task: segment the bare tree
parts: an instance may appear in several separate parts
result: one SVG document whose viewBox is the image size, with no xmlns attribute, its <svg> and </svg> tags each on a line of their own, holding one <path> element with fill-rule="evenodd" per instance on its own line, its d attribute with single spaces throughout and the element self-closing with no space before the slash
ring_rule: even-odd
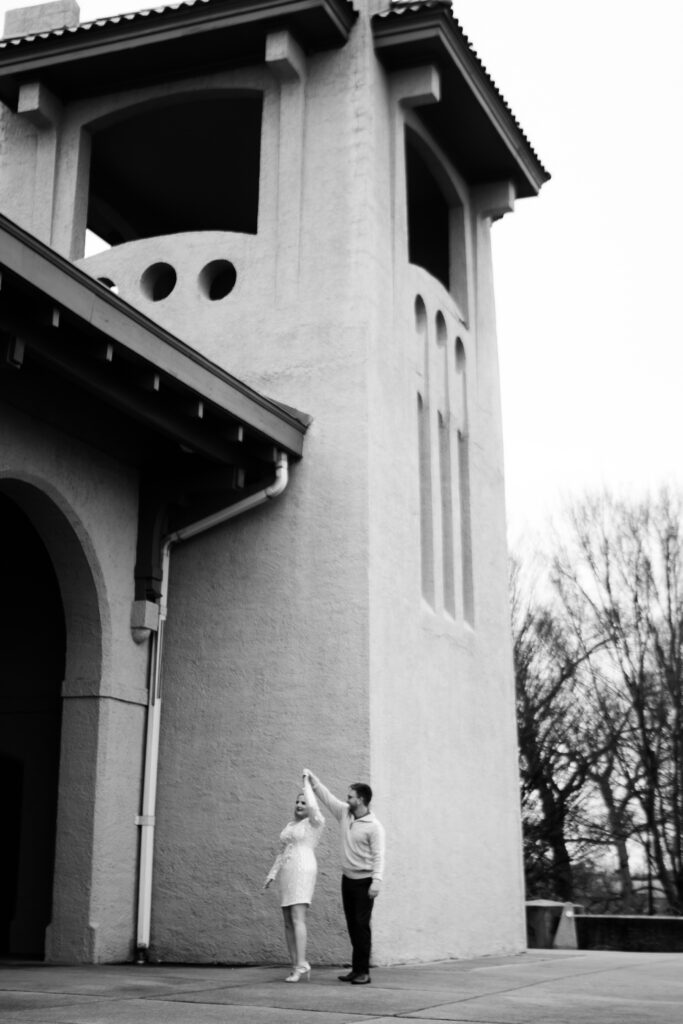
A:
<svg viewBox="0 0 683 1024">
<path fill-rule="evenodd" d="M 587 652 L 596 689 L 599 727 L 595 742 L 604 752 L 592 774 L 617 829 L 631 821 L 634 835 L 644 837 L 660 885 L 673 912 L 683 913 L 682 821 L 683 817 L 683 546 L 680 500 L 664 490 L 656 500 L 622 501 L 608 495 L 582 501 L 571 510 L 569 530 L 553 561 L 553 580 L 566 623 L 577 645 Z M 604 642 L 589 652 L 587 637 L 594 646 L 597 636 Z M 611 732 L 615 743 L 610 747 L 606 741 Z"/>
<path fill-rule="evenodd" d="M 583 679 L 579 670 L 593 648 L 583 649 L 547 602 L 537 600 L 530 588 L 522 586 L 520 562 L 511 560 L 511 596 L 515 674 L 527 891 L 530 896 L 543 896 L 567 901 L 573 899 L 571 843 L 576 846 L 583 794 L 601 753 L 592 744 L 594 725 L 583 698 Z"/>
</svg>

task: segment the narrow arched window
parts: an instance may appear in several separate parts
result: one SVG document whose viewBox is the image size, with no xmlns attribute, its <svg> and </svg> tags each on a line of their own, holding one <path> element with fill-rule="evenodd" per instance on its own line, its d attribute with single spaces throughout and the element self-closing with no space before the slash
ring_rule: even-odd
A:
<svg viewBox="0 0 683 1024">
<path fill-rule="evenodd" d="M 433 504 L 431 468 L 431 438 L 429 404 L 429 358 L 427 316 L 423 300 L 418 296 L 415 305 L 416 333 L 418 342 L 418 376 L 419 384 L 417 396 L 419 486 L 420 510 L 420 545 L 422 596 L 433 608 L 435 596 L 434 571 L 434 549 Z"/>
<path fill-rule="evenodd" d="M 473 571 L 471 512 L 469 432 L 466 353 L 462 340 L 457 338 L 455 350 L 456 378 L 456 413 L 458 448 L 458 482 L 460 517 L 462 573 L 462 598 L 464 619 L 471 624 L 474 624 L 474 596 Z"/>
<path fill-rule="evenodd" d="M 443 605 L 444 610 L 454 618 L 456 613 L 455 584 L 454 519 L 451 430 L 451 418 L 448 383 L 449 367 L 446 324 L 442 313 L 438 313 L 436 320 L 436 337 L 438 350 L 441 355 L 438 424 L 439 477 L 440 485 Z"/>
</svg>

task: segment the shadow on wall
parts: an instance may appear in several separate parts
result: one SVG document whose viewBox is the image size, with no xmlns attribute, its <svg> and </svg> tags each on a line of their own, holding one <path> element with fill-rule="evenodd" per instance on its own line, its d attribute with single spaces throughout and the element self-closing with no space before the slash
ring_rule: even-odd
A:
<svg viewBox="0 0 683 1024">
<path fill-rule="evenodd" d="M 64 676 L 66 643 L 65 620 L 56 574 L 43 541 L 25 513 L 15 502 L 0 493 L 0 695 L 0 767 L 4 796 L 2 841 L 0 845 L 0 954 L 40 958 L 44 955 L 45 931 L 51 918 L 56 826 L 58 769 L 61 725 L 61 689 Z M 36 623 L 39 627 L 40 640 L 36 643 Z"/>
</svg>

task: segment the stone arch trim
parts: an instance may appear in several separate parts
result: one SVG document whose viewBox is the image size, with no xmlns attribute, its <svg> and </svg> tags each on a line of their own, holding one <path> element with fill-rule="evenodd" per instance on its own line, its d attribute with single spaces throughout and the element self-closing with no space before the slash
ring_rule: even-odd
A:
<svg viewBox="0 0 683 1024">
<path fill-rule="evenodd" d="M 406 141 L 415 148 L 429 169 L 443 193 L 446 200 L 451 207 L 461 207 L 466 205 L 468 198 L 466 186 L 460 177 L 455 171 L 448 157 L 433 140 L 415 118 L 408 116 L 403 122 Z"/>
<path fill-rule="evenodd" d="M 195 99 L 199 102 L 203 100 L 224 97 L 256 97 L 265 93 L 271 83 L 267 75 L 241 74 L 235 72 L 234 80 L 220 81 L 215 78 L 199 80 L 181 80 L 176 83 L 165 83 L 161 86 L 154 86 L 129 94 L 121 93 L 105 98 L 91 111 L 84 104 L 82 116 L 78 118 L 79 126 L 89 132 L 96 132 L 141 113 L 159 108 L 170 107 Z"/>
<path fill-rule="evenodd" d="M 53 485 L 27 476 L 4 476 L 0 477 L 0 490 L 15 501 L 29 517 L 43 539 L 57 574 L 65 614 L 67 633 L 67 655 L 64 686 L 66 695 L 71 684 L 88 682 L 91 687 L 98 682 L 102 674 L 105 640 L 110 631 L 106 624 L 103 575 L 87 532 L 77 515 Z"/>
</svg>

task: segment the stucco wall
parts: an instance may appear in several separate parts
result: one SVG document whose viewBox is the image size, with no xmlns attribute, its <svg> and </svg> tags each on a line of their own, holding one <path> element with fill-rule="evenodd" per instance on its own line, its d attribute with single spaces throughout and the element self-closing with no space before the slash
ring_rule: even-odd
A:
<svg viewBox="0 0 683 1024">
<path fill-rule="evenodd" d="M 303 766 L 314 766 L 338 791 L 367 770 L 368 727 L 365 713 L 367 669 L 366 611 L 357 596 L 365 562 L 335 525 L 335 501 L 325 508 L 324 482 L 318 479 L 316 520 L 304 534 L 294 528 L 316 481 L 301 480 L 303 464 L 294 475 L 291 492 L 257 513 L 180 547 L 173 556 L 165 676 L 152 951 L 162 957 L 241 961 L 285 959 L 277 892 L 259 893 L 277 851 L 279 833 L 291 816 Z M 338 866 L 336 823 L 331 820 L 319 850 L 320 877 L 311 919 L 311 957 L 336 960 L 344 953 L 337 902 Z"/>
<path fill-rule="evenodd" d="M 270 91 L 264 102 L 264 177 L 257 238 L 215 233 L 140 241 L 82 262 L 91 273 L 116 280 L 120 293 L 227 369 L 270 396 L 297 405 L 313 417 L 303 462 L 293 467 L 290 488 L 275 504 L 177 548 L 172 554 L 166 646 L 152 930 L 152 956 L 171 959 L 244 961 L 284 957 L 281 916 L 274 890 L 261 897 L 260 887 L 275 854 L 280 830 L 289 819 L 304 765 L 310 766 L 338 791 L 369 774 L 367 462 L 368 445 L 367 366 L 373 297 L 366 287 L 367 252 L 371 243 L 363 212 L 367 133 L 359 132 L 364 91 L 359 65 L 368 61 L 363 48 L 308 60 L 305 114 L 306 161 L 302 181 L 296 163 L 279 162 L 277 180 L 266 157 L 278 147 L 277 132 L 285 103 L 296 108 L 297 98 L 268 75 L 263 76 Z M 311 917 L 311 956 L 336 961 L 347 955 L 338 890 L 338 838 L 332 821 L 321 846 L 318 891 Z M 196 289 L 197 268 L 218 254 L 235 261 L 239 284 L 224 302 L 208 303 Z M 137 287 L 141 270 L 153 258 L 169 260 L 178 270 L 178 288 L 164 303 L 147 301 Z M 300 216 L 295 229 L 281 208 L 299 195 Z M 288 265 L 293 232 L 302 238 L 294 274 Z M 94 105 L 70 116 L 94 117 Z"/>
<path fill-rule="evenodd" d="M 356 268 L 355 244 L 345 229 L 354 184 L 353 121 L 341 80 L 334 102 L 337 137 L 332 140 L 323 99 L 310 99 L 307 159 L 325 169 L 325 175 L 306 175 L 305 223 L 298 293 L 279 303 L 266 295 L 245 313 L 245 329 L 224 332 L 221 358 L 230 369 L 270 395 L 298 405 L 313 417 L 303 461 L 293 468 L 290 487 L 276 503 L 182 547 L 172 557 L 159 808 L 159 849 L 153 929 L 155 952 L 162 956 L 190 951 L 195 957 L 236 961 L 286 958 L 276 891 L 260 895 L 261 884 L 276 852 L 279 833 L 291 816 L 303 766 L 309 766 L 338 791 L 369 772 L 368 666 L 366 325 L 362 298 L 356 307 L 348 301 Z M 332 820 L 319 850 L 320 878 L 310 918 L 311 958 L 335 962 L 348 955 L 339 904 L 338 837 Z M 339 204 L 329 204 L 330 169 L 322 154 L 329 144 L 350 155 L 350 166 L 334 181 Z M 315 235 L 319 247 L 336 254 L 332 266 L 309 246 Z M 189 913 L 192 903 L 202 909 L 196 920 Z M 188 717 L 197 719 L 188 739 Z M 203 814 L 203 801 L 211 804 L 211 814 Z M 323 91 L 310 84 L 312 98 Z M 179 779 L 181 761 L 188 778 Z"/>
<path fill-rule="evenodd" d="M 28 231 L 34 231 L 34 210 L 39 208 L 41 199 L 45 202 L 45 197 L 39 197 L 36 193 L 36 169 L 37 135 L 36 129 L 25 120 L 12 115 L 8 108 L 3 105 L 0 109 L 0 210 Z M 49 207 L 53 204 L 50 198 Z"/>
<path fill-rule="evenodd" d="M 453 168 L 447 168 L 465 209 L 463 243 L 468 264 L 467 309 L 459 308 L 438 281 L 408 262 L 403 154 L 405 122 L 414 123 L 391 99 L 401 88 L 376 76 L 373 109 L 389 111 L 387 119 L 375 119 L 368 206 L 375 211 L 374 327 L 369 369 L 370 448 L 369 453 L 371 760 L 378 810 L 388 828 L 390 848 L 387 884 L 376 909 L 376 958 L 381 961 L 423 960 L 522 950 L 525 942 L 513 679 L 507 589 L 503 462 L 490 253 L 487 220 L 481 220 L 475 197 Z M 431 487 L 435 564 L 433 602 L 428 605 L 421 592 L 419 463 L 417 389 L 423 392 L 431 422 Z M 466 353 L 473 614 L 466 608 L 458 458 L 459 394 L 455 374 L 455 350 L 459 338 Z M 443 413 L 451 438 L 452 523 L 446 522 L 454 546 L 455 614 L 443 607 L 446 584 L 442 539 L 447 513 L 440 476 L 437 412 Z M 427 309 L 429 380 L 421 377 L 424 352 L 416 333 L 415 302 L 418 295 Z M 438 317 L 444 326 L 443 346 L 438 343 Z"/>
<path fill-rule="evenodd" d="M 400 173 L 386 81 L 363 44 L 363 25 L 346 51 L 309 62 L 298 292 L 296 305 L 280 300 L 226 304 L 225 329 L 218 343 L 218 310 L 197 321 L 197 306 L 178 311 L 178 332 L 191 332 L 205 351 L 258 388 L 314 415 L 303 462 L 294 470 L 289 492 L 273 506 L 182 549 L 174 556 L 166 681 L 154 929 L 156 954 L 234 960 L 283 958 L 274 896 L 259 897 L 257 890 L 296 791 L 296 773 L 306 762 L 339 789 L 367 772 L 377 789 L 376 810 L 389 829 L 389 868 L 386 886 L 375 912 L 375 960 L 390 961 L 518 950 L 524 946 L 512 678 L 507 607 L 502 463 L 494 334 L 482 317 L 480 346 L 475 322 L 469 332 L 473 559 L 475 574 L 475 625 L 426 610 L 420 596 L 415 401 L 414 287 L 391 185 Z M 335 961 L 347 955 L 338 897 L 336 837 L 320 850 L 321 880 L 311 916 L 311 956 Z M 490 276 L 489 253 L 484 247 L 469 286 Z M 470 244 L 475 250 L 475 207 L 471 207 Z M 450 300 L 428 284 L 448 310 Z"/>
<path fill-rule="evenodd" d="M 373 775 L 388 798 L 387 821 L 394 840 L 394 866 L 389 875 L 377 940 L 393 959 L 424 959 L 518 950 L 524 946 L 513 678 L 506 590 L 506 559 L 502 457 L 498 436 L 478 401 L 476 372 L 469 375 L 470 494 L 474 580 L 474 615 L 466 622 L 462 591 L 462 551 L 456 543 L 456 613 L 451 616 L 442 605 L 444 577 L 435 573 L 436 604 L 430 606 L 421 594 L 419 477 L 416 404 L 414 304 L 404 302 L 404 316 L 396 316 L 394 338 L 402 352 L 403 366 L 385 360 L 376 376 L 377 391 L 393 409 L 387 421 L 378 414 L 373 423 L 373 436 L 380 439 L 370 473 L 374 598 L 371 624 Z M 405 296 L 423 295 L 428 310 L 431 386 L 444 365 L 434 329 L 435 312 L 450 309 L 442 288 L 411 271 L 403 275 Z M 432 435 L 433 503 L 440 502 L 436 417 Z M 438 507 L 433 536 L 438 549 L 445 509 Z M 416 893 L 407 918 L 405 900 L 393 896 L 404 889 Z M 469 329 L 468 360 L 475 364 L 476 330 Z M 452 451 L 454 486 L 457 494 L 457 453 Z M 458 330 L 448 331 L 451 346 Z M 457 539 L 459 521 L 451 523 Z"/>
</svg>

